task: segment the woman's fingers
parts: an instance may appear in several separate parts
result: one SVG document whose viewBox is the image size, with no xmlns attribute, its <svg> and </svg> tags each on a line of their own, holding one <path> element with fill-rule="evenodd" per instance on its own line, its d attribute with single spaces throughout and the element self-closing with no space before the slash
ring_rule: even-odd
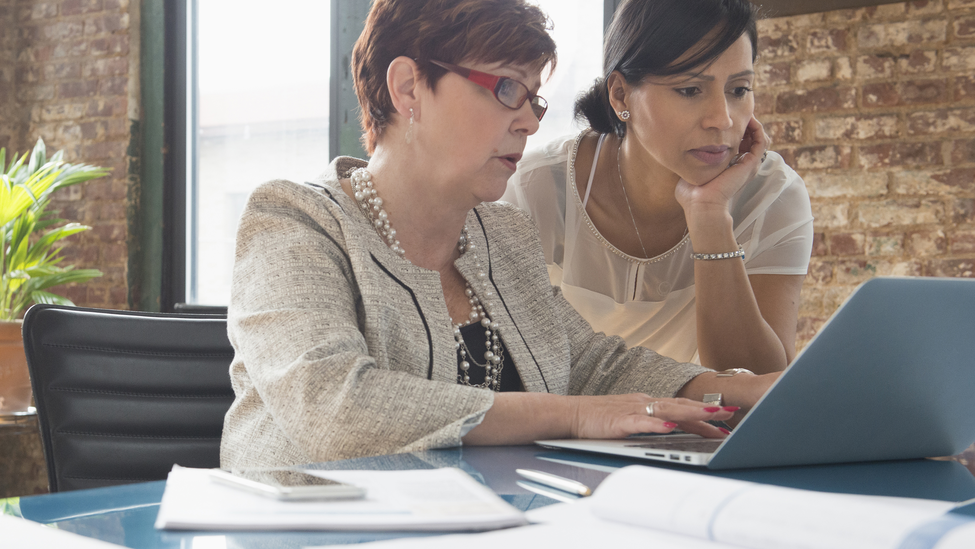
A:
<svg viewBox="0 0 975 549">
<path fill-rule="evenodd" d="M 764 130 L 764 126 L 753 116 L 747 125 L 745 133 L 739 146 L 739 153 L 751 153 L 760 158 L 767 150 L 771 143 L 769 138 Z"/>
<path fill-rule="evenodd" d="M 711 438 L 718 438 L 728 435 L 726 431 L 707 423 L 707 421 L 725 421 L 730 420 L 738 409 L 737 407 L 729 407 L 709 406 L 702 403 L 683 399 L 653 401 L 652 409 L 654 416 L 676 424 L 683 431 Z"/>
<path fill-rule="evenodd" d="M 708 437 L 721 437 L 728 434 L 705 422 L 710 420 L 725 421 L 730 420 L 738 408 L 713 406 L 683 398 L 665 399 L 654 399 L 642 394 L 593 397 L 582 397 L 573 434 L 576 438 L 623 438 L 629 435 L 641 433 L 668 433 L 679 427 L 684 431 Z"/>
</svg>

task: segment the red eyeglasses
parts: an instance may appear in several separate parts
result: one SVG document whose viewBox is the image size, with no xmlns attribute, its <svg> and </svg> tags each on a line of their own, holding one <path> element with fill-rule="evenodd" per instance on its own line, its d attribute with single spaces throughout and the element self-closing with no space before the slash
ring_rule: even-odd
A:
<svg viewBox="0 0 975 549">
<path fill-rule="evenodd" d="M 499 102 L 503 105 L 514 110 L 520 109 L 526 100 L 530 100 L 532 111 L 540 122 L 548 108 L 547 100 L 533 93 L 521 82 L 508 77 L 498 76 L 436 60 L 429 60 L 434 64 L 459 75 L 491 91 Z"/>
</svg>

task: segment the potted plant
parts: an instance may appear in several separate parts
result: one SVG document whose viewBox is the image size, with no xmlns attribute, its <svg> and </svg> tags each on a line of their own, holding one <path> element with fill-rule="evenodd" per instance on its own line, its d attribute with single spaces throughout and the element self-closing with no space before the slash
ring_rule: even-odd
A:
<svg viewBox="0 0 975 549">
<path fill-rule="evenodd" d="M 67 223 L 46 211 L 52 194 L 59 189 L 106 175 L 108 171 L 100 167 L 67 164 L 63 160 L 63 150 L 48 158 L 43 140 L 39 138 L 32 151 L 17 158 L 16 153 L 7 165 L 6 149 L 0 148 L 0 256 L 0 414 L 23 412 L 29 407 L 31 393 L 23 347 L 20 318 L 25 309 L 33 303 L 51 303 L 73 305 L 70 300 L 49 291 L 51 287 L 73 282 L 83 282 L 103 274 L 95 269 L 82 269 L 61 265 L 61 246 L 56 245 L 61 239 L 91 228 L 77 223 Z"/>
</svg>

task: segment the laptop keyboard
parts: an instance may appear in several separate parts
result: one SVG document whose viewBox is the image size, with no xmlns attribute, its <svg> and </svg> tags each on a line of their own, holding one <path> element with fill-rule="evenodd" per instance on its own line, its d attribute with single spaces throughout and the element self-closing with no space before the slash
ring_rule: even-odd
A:
<svg viewBox="0 0 975 549">
<path fill-rule="evenodd" d="M 694 452 L 713 453 L 723 441 L 723 439 L 702 439 L 691 440 L 658 440 L 648 443 L 626 445 L 625 447 L 634 448 L 646 448 L 660 450 L 685 451 Z"/>
</svg>

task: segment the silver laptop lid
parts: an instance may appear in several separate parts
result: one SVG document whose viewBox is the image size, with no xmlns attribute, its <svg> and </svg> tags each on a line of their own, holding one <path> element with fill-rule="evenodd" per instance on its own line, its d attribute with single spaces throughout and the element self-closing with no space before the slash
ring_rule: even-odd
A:
<svg viewBox="0 0 975 549">
<path fill-rule="evenodd" d="M 973 444 L 975 436 L 975 279 L 918 278 L 875 278 L 861 285 L 824 326 L 710 460 L 709 467 L 715 469 L 901 459 L 953 455 Z"/>
</svg>

